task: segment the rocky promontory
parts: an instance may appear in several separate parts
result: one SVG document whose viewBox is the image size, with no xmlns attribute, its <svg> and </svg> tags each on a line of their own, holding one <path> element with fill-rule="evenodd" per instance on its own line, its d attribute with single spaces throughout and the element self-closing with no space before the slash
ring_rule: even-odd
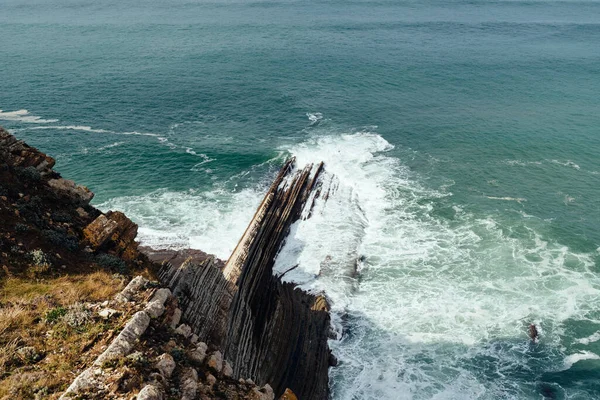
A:
<svg viewBox="0 0 600 400">
<path fill-rule="evenodd" d="M 229 261 L 222 261 L 198 250 L 167 250 L 144 248 L 136 243 L 137 225 L 119 211 L 102 212 L 90 204 L 94 193 L 53 171 L 55 160 L 0 129 L 0 348 L 0 399 L 88 398 L 109 399 L 326 399 L 328 395 L 328 371 L 332 358 L 327 342 L 330 324 L 327 299 L 305 292 L 273 276 L 273 263 L 293 221 L 306 216 L 318 191 L 318 180 L 322 165 L 297 170 L 291 160 L 282 168 Z"/>
</svg>

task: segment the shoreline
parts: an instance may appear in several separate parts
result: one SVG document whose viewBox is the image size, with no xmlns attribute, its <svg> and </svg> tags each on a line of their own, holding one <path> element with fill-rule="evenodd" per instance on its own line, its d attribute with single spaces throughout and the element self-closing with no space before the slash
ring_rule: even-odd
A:
<svg viewBox="0 0 600 400">
<path fill-rule="evenodd" d="M 272 274 L 273 258 L 285 239 L 290 224 L 297 219 L 317 181 L 320 165 L 314 175 L 310 168 L 295 172 L 292 161 L 287 163 L 267 194 L 230 260 L 226 263 L 200 250 L 187 249 L 179 250 L 155 249 L 136 243 L 137 225 L 119 211 L 101 212 L 89 204 L 93 194 L 86 188 L 64 179 L 53 168 L 54 160 L 0 128 L 0 158 L 3 180 L 0 210 L 5 222 L 1 232 L 8 242 L 2 242 L 3 285 L 14 280 L 49 282 L 66 276 L 108 272 L 125 279 L 139 273 L 150 278 L 158 275 L 160 285 L 173 291 L 174 305 L 195 342 L 205 343 L 230 363 L 231 372 L 222 381 L 231 385 L 233 380 L 249 380 L 259 386 L 271 384 L 273 396 L 289 399 L 295 398 L 328 399 L 328 369 L 333 358 L 327 342 L 330 326 L 329 306 L 325 297 L 306 293 L 289 283 L 283 283 Z M 44 268 L 35 268 L 31 261 L 34 250 L 40 254 Z M 291 183 L 292 190 L 280 190 L 279 186 L 284 177 Z M 176 322 L 167 335 L 176 335 Z M 43 368 L 43 361 L 34 363 L 34 368 Z M 236 393 L 250 388 L 241 384 Z M 141 381 L 147 381 L 151 376 L 142 376 Z M 14 373 L 20 373 L 17 362 Z M 266 400 L 272 399 L 267 389 Z M 180 346 L 191 345 L 189 340 Z M 81 355 L 71 354 L 75 359 Z"/>
</svg>

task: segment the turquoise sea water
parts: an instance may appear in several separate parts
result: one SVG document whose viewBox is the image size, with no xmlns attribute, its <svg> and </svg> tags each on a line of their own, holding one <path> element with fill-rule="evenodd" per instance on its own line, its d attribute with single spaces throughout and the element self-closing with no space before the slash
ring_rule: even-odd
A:
<svg viewBox="0 0 600 400">
<path fill-rule="evenodd" d="M 99 208 L 123 210 L 139 224 L 141 241 L 154 246 L 193 246 L 226 258 L 236 244 L 275 171 L 287 155 L 296 155 L 301 162 L 324 160 L 335 192 L 310 220 L 295 227 L 278 260 L 278 269 L 299 262 L 301 267 L 291 278 L 313 291 L 325 290 L 332 302 L 339 339 L 330 343 L 341 364 L 331 371 L 332 399 L 600 399 L 600 1 L 216 1 L 0 0 L 0 124 L 56 158 L 59 172 L 93 189 Z M 529 323 L 537 323 L 542 335 L 538 344 L 530 344 L 526 332 Z M 358 258 L 359 275 L 349 273 Z"/>
</svg>

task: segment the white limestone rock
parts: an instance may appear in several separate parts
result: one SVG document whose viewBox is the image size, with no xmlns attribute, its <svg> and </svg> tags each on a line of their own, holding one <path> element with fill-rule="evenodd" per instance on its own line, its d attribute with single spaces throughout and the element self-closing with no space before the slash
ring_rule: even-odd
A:
<svg viewBox="0 0 600 400">
<path fill-rule="evenodd" d="M 209 386 L 213 386 L 217 381 L 216 376 L 215 378 L 212 374 L 208 373 L 206 379 L 207 382 Z"/>
<path fill-rule="evenodd" d="M 62 400 L 76 398 L 77 393 L 86 391 L 99 392 L 105 389 L 105 385 L 101 382 L 102 370 L 96 369 L 88 368 L 75 378 L 75 379 L 58 400 Z"/>
<path fill-rule="evenodd" d="M 220 351 L 215 351 L 209 358 L 207 364 L 208 366 L 217 372 L 221 372 L 221 371 L 223 367 L 223 360 L 222 355 Z"/>
<path fill-rule="evenodd" d="M 98 312 L 98 315 L 104 319 L 109 319 L 112 317 L 120 314 L 120 312 L 114 309 L 109 308 L 105 308 Z"/>
<path fill-rule="evenodd" d="M 102 354 L 98 357 L 94 363 L 95 366 L 100 366 L 105 362 L 124 356 L 130 353 L 133 348 L 136 341 L 146 330 L 148 328 L 150 321 L 149 315 L 143 311 L 139 311 L 132 317 L 121 332 L 117 337 Z"/>
<path fill-rule="evenodd" d="M 137 400 L 163 400 L 163 394 L 158 387 L 152 384 L 148 384 L 139 392 L 137 396 Z"/>
<path fill-rule="evenodd" d="M 156 291 L 151 299 L 144 309 L 149 314 L 151 318 L 157 318 L 163 314 L 165 310 L 165 306 L 164 305 L 167 300 L 171 294 L 170 290 L 166 288 L 161 288 Z"/>
<path fill-rule="evenodd" d="M 233 370 L 229 362 L 225 361 L 224 363 L 222 372 L 225 377 L 231 377 L 233 374 Z"/>
<path fill-rule="evenodd" d="M 185 324 L 181 324 L 174 332 L 185 337 L 186 338 L 190 337 L 192 334 L 192 328 Z"/>
<path fill-rule="evenodd" d="M 194 400 L 196 397 L 198 386 L 198 375 L 196 370 L 192 368 L 188 368 L 184 373 L 181 380 L 181 386 L 180 390 L 182 394 L 181 400 Z"/>
<path fill-rule="evenodd" d="M 201 342 L 200 341 L 195 349 L 188 354 L 189 358 L 194 361 L 198 363 L 202 363 L 205 360 L 208 347 L 205 343 Z"/>
<path fill-rule="evenodd" d="M 267 384 L 260 388 L 260 389 L 256 387 L 252 390 L 256 398 L 260 400 L 274 400 L 275 396 L 273 390 L 269 384 Z"/>
<path fill-rule="evenodd" d="M 158 361 L 156 362 L 155 366 L 160 372 L 162 376 L 166 378 L 170 378 L 176 366 L 176 364 L 172 356 L 168 353 L 164 353 L 158 357 Z"/>
<path fill-rule="evenodd" d="M 137 276 L 131 280 L 128 284 L 120 293 L 115 296 L 115 300 L 118 302 L 125 303 L 131 301 L 136 293 L 149 282 L 147 279 L 141 276 Z"/>
</svg>

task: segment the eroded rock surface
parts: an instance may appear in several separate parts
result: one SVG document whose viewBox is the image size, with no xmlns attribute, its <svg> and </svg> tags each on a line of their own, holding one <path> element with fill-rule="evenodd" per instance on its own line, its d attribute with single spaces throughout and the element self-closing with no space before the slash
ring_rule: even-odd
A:
<svg viewBox="0 0 600 400">
<path fill-rule="evenodd" d="M 185 260 L 178 266 L 165 260 L 159 276 L 162 283 L 172 288 L 179 301 L 183 316 L 199 339 L 224 350 L 224 359 L 230 363 L 231 370 L 224 368 L 233 379 L 249 378 L 261 385 L 271 385 L 253 393 L 260 399 L 282 395 L 288 388 L 303 399 L 325 400 L 328 395 L 328 374 L 330 350 L 327 343 L 330 324 L 329 308 L 325 297 L 309 294 L 273 275 L 274 259 L 288 233 L 290 225 L 304 214 L 308 216 L 314 200 L 322 165 L 295 170 L 291 160 L 282 169 L 269 190 L 238 245 L 223 269 L 210 256 L 198 264 L 192 259 Z M 223 373 L 224 367 L 214 352 L 208 359 L 208 365 L 216 372 Z"/>
<path fill-rule="evenodd" d="M 88 204 L 94 195 L 89 189 L 64 178 L 52 168 L 56 162 L 51 157 L 17 139 L 8 132 L 0 127 L 0 222 L 0 278 L 3 274 L 22 275 L 30 265 L 33 252 L 37 252 L 37 267 L 29 272 L 37 278 L 53 274 L 82 273 L 99 267 L 123 274 L 140 267 L 151 268 L 151 263 L 139 251 L 135 239 L 138 227 L 121 212 L 109 212 L 105 214 Z"/>
</svg>

